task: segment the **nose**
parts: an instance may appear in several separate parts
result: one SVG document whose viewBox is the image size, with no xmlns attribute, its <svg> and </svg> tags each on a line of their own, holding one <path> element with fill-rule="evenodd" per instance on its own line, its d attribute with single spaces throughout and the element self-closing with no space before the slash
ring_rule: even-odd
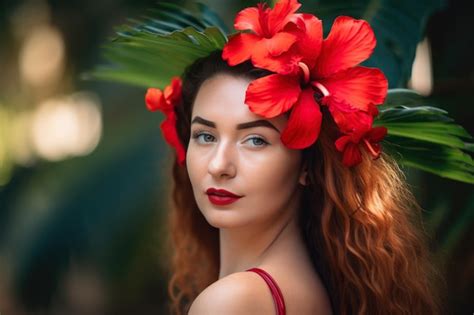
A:
<svg viewBox="0 0 474 315">
<path fill-rule="evenodd" d="M 208 165 L 208 172 L 214 177 L 218 179 L 223 178 L 231 178 L 235 177 L 236 173 L 235 157 L 236 153 L 234 148 L 231 143 L 222 141 L 217 145 L 213 155 Z"/>
</svg>

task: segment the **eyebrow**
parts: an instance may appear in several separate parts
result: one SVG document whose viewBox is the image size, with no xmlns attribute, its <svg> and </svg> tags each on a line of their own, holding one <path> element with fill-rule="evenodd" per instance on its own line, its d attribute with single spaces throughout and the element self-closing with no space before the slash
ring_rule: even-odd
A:
<svg viewBox="0 0 474 315">
<path fill-rule="evenodd" d="M 269 121 L 265 120 L 257 120 L 255 121 L 254 121 L 238 124 L 236 129 L 239 130 L 251 128 L 256 127 L 267 127 L 275 130 L 279 133 L 281 132 L 272 124 Z M 191 124 L 198 123 L 214 128 L 216 128 L 216 124 L 213 122 L 205 119 L 199 116 L 197 116 L 192 120 Z"/>
</svg>

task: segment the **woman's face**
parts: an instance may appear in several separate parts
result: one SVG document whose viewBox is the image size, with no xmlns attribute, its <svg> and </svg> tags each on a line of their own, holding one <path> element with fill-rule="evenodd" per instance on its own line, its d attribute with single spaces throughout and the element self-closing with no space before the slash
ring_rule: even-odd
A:
<svg viewBox="0 0 474 315">
<path fill-rule="evenodd" d="M 304 183 L 304 173 L 301 166 L 301 151 L 289 149 L 280 141 L 280 134 L 287 122 L 287 118 L 283 115 L 270 119 L 265 119 L 251 112 L 244 102 L 246 90 L 250 80 L 226 74 L 217 74 L 203 83 L 196 97 L 191 118 L 191 135 L 186 158 L 187 167 L 197 205 L 208 222 L 213 226 L 219 228 L 226 228 L 243 226 L 253 223 L 271 222 L 289 211 L 295 210 L 298 185 Z M 206 192 L 210 188 L 223 189 L 241 197 L 229 204 L 224 204 L 228 198 L 210 197 Z"/>
</svg>

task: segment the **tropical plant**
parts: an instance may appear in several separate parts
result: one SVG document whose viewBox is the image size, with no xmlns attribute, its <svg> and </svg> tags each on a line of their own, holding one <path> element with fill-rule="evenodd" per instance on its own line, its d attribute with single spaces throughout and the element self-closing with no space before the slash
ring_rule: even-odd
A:
<svg viewBox="0 0 474 315">
<path fill-rule="evenodd" d="M 179 6 L 169 3 L 158 5 L 157 9 L 151 10 L 151 15 L 118 28 L 117 37 L 104 46 L 104 56 L 112 63 L 107 66 L 98 67 L 92 74 L 96 78 L 129 83 L 145 87 L 156 87 L 163 88 L 168 84 L 172 77 L 181 75 L 187 66 L 197 59 L 207 55 L 212 51 L 222 49 L 227 40 L 226 35 L 230 35 L 224 24 L 211 9 L 202 4 L 196 6 L 196 11 L 190 11 Z M 474 184 L 474 163 L 471 156 L 465 151 L 473 151 L 472 138 L 463 127 L 456 124 L 453 119 L 449 118 L 446 111 L 432 106 L 417 106 L 412 104 L 421 104 L 424 100 L 413 91 L 402 89 L 394 89 L 389 91 L 387 99 L 374 123 L 388 128 L 388 136 L 383 142 L 385 147 L 405 165 L 452 179 Z M 371 21 L 379 43 L 373 55 L 366 64 L 378 66 L 386 71 L 391 85 L 399 85 L 404 82 L 410 73 L 416 46 L 421 37 L 424 20 L 440 4 L 431 2 L 420 6 L 417 11 L 408 14 L 404 6 L 394 6 L 388 1 L 383 1 L 375 7 L 369 3 L 355 2 L 350 5 L 339 3 L 321 1 L 308 7 L 318 8 L 318 16 L 325 22 L 342 13 L 364 18 Z M 410 27 L 410 37 L 392 23 L 405 18 L 404 27 Z M 393 73 L 392 69 L 403 69 Z"/>
</svg>

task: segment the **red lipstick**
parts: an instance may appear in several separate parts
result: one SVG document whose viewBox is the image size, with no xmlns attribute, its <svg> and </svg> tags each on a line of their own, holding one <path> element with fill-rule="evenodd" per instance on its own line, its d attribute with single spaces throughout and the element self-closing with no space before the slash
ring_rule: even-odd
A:
<svg viewBox="0 0 474 315">
<path fill-rule="evenodd" d="M 216 205 L 225 205 L 230 204 L 236 201 L 242 197 L 234 194 L 230 192 L 223 189 L 220 189 L 210 188 L 206 190 L 206 194 L 207 194 L 210 201 L 211 202 Z"/>
</svg>

